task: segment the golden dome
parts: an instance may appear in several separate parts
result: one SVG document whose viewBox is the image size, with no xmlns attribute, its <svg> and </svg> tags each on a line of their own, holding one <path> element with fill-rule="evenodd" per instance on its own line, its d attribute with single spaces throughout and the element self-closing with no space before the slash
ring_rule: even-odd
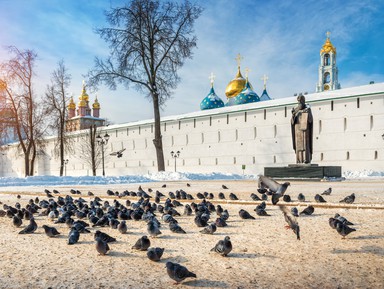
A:
<svg viewBox="0 0 384 289">
<path fill-rule="evenodd" d="M 332 53 L 336 54 L 336 49 L 331 42 L 329 38 L 330 32 L 327 32 L 327 37 L 326 41 L 322 47 L 321 51 L 320 49 L 320 54 L 334 52 Z"/>
<path fill-rule="evenodd" d="M 71 109 L 76 109 L 76 103 L 75 105 L 74 101 L 72 96 L 68 105 L 68 108 Z"/>
<path fill-rule="evenodd" d="M 89 101 L 89 97 L 87 93 L 86 92 L 85 85 L 85 81 L 83 81 L 82 88 L 82 92 L 80 96 L 79 95 L 79 100 Z"/>
<path fill-rule="evenodd" d="M 94 110 L 95 109 L 100 109 L 100 103 L 98 102 L 97 95 L 96 98 L 92 106 Z"/>
<path fill-rule="evenodd" d="M 225 93 L 228 99 L 234 97 L 240 93 L 244 88 L 246 84 L 246 81 L 241 74 L 240 70 L 240 66 L 239 65 L 238 70 L 236 77 L 227 85 L 225 92 Z"/>
<path fill-rule="evenodd" d="M 80 100 L 78 103 L 78 107 L 86 107 L 87 105 L 87 101 L 83 100 Z"/>
</svg>

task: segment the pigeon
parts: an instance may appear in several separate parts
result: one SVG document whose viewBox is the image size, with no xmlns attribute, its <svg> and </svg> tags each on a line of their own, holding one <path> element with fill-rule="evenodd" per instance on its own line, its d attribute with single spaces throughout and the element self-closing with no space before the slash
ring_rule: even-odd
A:
<svg viewBox="0 0 384 289">
<path fill-rule="evenodd" d="M 337 222 L 338 223 L 342 222 L 341 221 L 335 218 L 329 218 L 329 224 L 331 228 L 336 229 Z"/>
<path fill-rule="evenodd" d="M 152 247 L 148 249 L 147 254 L 148 259 L 150 259 L 152 261 L 159 261 L 161 258 L 163 254 L 164 250 L 164 248 L 154 247 Z"/>
<path fill-rule="evenodd" d="M 349 221 L 344 217 L 340 215 L 337 213 L 336 213 L 334 217 L 335 218 L 343 223 L 347 225 L 354 225 L 353 223 Z"/>
<path fill-rule="evenodd" d="M 191 214 L 192 216 L 192 210 L 191 208 L 187 203 L 184 208 L 184 215 L 190 216 Z"/>
<path fill-rule="evenodd" d="M 314 198 L 317 203 L 326 203 L 326 201 L 321 195 L 317 194 L 316 194 Z"/>
<path fill-rule="evenodd" d="M 226 227 L 227 225 L 226 221 L 221 217 L 220 217 L 216 219 L 215 223 L 217 227 Z"/>
<path fill-rule="evenodd" d="M 196 274 L 192 272 L 191 272 L 185 267 L 179 264 L 170 262 L 168 261 L 166 264 L 167 272 L 168 276 L 172 279 L 176 281 L 177 284 L 181 282 L 187 278 L 190 277 L 196 278 Z"/>
<path fill-rule="evenodd" d="M 22 219 L 20 218 L 16 215 L 14 215 L 13 218 L 13 225 L 16 227 L 20 227 L 22 224 Z"/>
<path fill-rule="evenodd" d="M 118 230 L 121 234 L 125 234 L 127 232 L 128 228 L 126 224 L 126 221 L 124 220 L 122 221 L 121 221 L 117 228 Z"/>
<path fill-rule="evenodd" d="M 17 195 L 17 199 L 20 199 L 22 197 L 19 195 Z"/>
<path fill-rule="evenodd" d="M 342 200 L 340 200 L 340 203 L 344 203 L 351 204 L 355 201 L 355 195 L 353 192 L 352 194 L 346 197 Z"/>
<path fill-rule="evenodd" d="M 217 229 L 217 227 L 215 223 L 211 223 L 202 230 L 201 229 L 200 233 L 205 234 L 213 234 Z"/>
<path fill-rule="evenodd" d="M 36 222 L 35 221 L 33 216 L 30 220 L 30 222 L 23 230 L 18 233 L 21 234 L 30 234 L 35 232 L 37 228 L 38 227 Z"/>
<path fill-rule="evenodd" d="M 223 239 L 225 240 L 221 240 L 210 250 L 216 252 L 222 256 L 226 256 L 231 252 L 232 248 L 232 244 L 229 236 L 227 236 Z"/>
<path fill-rule="evenodd" d="M 163 183 L 162 188 L 166 188 L 166 184 L 164 184 Z"/>
<path fill-rule="evenodd" d="M 101 238 L 99 237 L 95 239 L 96 243 L 96 248 L 97 252 L 101 255 L 106 255 L 109 250 L 110 252 L 110 249 L 108 243 Z"/>
<path fill-rule="evenodd" d="M 159 230 L 158 224 L 152 220 L 147 223 L 147 230 L 148 234 L 152 237 L 156 237 L 161 234 L 163 233 Z"/>
<path fill-rule="evenodd" d="M 60 234 L 55 227 L 50 227 L 46 225 L 41 226 L 44 228 L 45 232 L 45 234 L 49 237 L 53 237 Z"/>
<path fill-rule="evenodd" d="M 296 207 L 292 207 L 291 210 L 292 215 L 296 217 L 299 217 L 299 213 L 297 208 Z"/>
<path fill-rule="evenodd" d="M 250 196 L 253 201 L 261 201 L 260 197 L 253 193 L 250 195 Z"/>
<path fill-rule="evenodd" d="M 187 185 L 187 187 L 190 187 L 191 186 L 188 182 Z"/>
<path fill-rule="evenodd" d="M 234 193 L 230 193 L 229 195 L 229 199 L 232 200 L 238 200 L 238 198 Z"/>
<path fill-rule="evenodd" d="M 177 222 L 173 221 L 172 220 L 169 224 L 169 227 L 172 232 L 182 234 L 186 234 L 186 232 L 179 226 Z"/>
<path fill-rule="evenodd" d="M 288 195 L 283 195 L 283 201 L 286 202 L 291 202 L 291 197 Z"/>
<path fill-rule="evenodd" d="M 306 207 L 301 213 L 300 211 L 300 215 L 304 214 L 305 215 L 312 215 L 314 211 L 314 207 L 310 205 L 311 206 Z"/>
<path fill-rule="evenodd" d="M 343 239 L 349 234 L 352 232 L 356 231 L 356 229 L 350 227 L 344 223 L 343 223 L 339 221 L 339 222 L 336 223 L 336 229 L 339 234 L 343 236 Z"/>
<path fill-rule="evenodd" d="M 243 219 L 254 219 L 256 218 L 251 215 L 245 210 L 241 209 L 239 212 L 239 216 Z"/>
<path fill-rule="evenodd" d="M 142 237 L 138 239 L 134 246 L 132 246 L 132 249 L 134 249 L 142 251 L 146 251 L 150 246 L 150 241 L 147 236 L 142 236 Z"/>
<path fill-rule="evenodd" d="M 223 184 L 222 187 L 224 189 L 228 189 L 228 187 L 227 186 Z"/>
<path fill-rule="evenodd" d="M 72 228 L 69 233 L 68 238 L 68 245 L 72 245 L 78 242 L 80 234 L 75 228 Z"/>
<path fill-rule="evenodd" d="M 116 239 L 112 237 L 105 233 L 98 230 L 97 230 L 94 235 L 94 237 L 95 241 L 98 237 L 99 238 L 108 243 L 113 242 L 117 241 L 116 240 Z"/>
<path fill-rule="evenodd" d="M 276 205 L 279 200 L 284 194 L 290 184 L 289 182 L 284 182 L 286 183 L 281 184 L 272 179 L 262 175 L 259 176 L 258 185 L 260 189 L 263 189 L 268 188 L 272 193 L 272 201 L 273 205 Z"/>
<path fill-rule="evenodd" d="M 332 188 L 330 187 L 324 191 L 321 195 L 330 195 L 332 191 Z"/>
<path fill-rule="evenodd" d="M 202 216 L 198 215 L 197 214 L 194 220 L 195 224 L 199 227 L 203 227 L 207 226 L 207 224 L 208 220 Z"/>
<path fill-rule="evenodd" d="M 301 193 L 299 193 L 298 196 L 298 201 L 301 202 L 305 202 L 305 196 Z"/>
<path fill-rule="evenodd" d="M 265 201 L 264 200 L 261 204 L 257 205 L 255 209 L 254 210 L 258 216 L 271 216 L 265 211 L 266 205 Z"/>
<path fill-rule="evenodd" d="M 291 228 L 296 235 L 297 236 L 297 240 L 300 240 L 300 228 L 296 219 L 291 213 L 286 206 L 280 206 L 280 210 L 283 212 L 285 219 L 285 221 L 289 224 L 285 227 L 288 229 Z"/>
<path fill-rule="evenodd" d="M 224 193 L 220 192 L 218 195 L 219 199 L 225 199 L 225 197 Z"/>
</svg>

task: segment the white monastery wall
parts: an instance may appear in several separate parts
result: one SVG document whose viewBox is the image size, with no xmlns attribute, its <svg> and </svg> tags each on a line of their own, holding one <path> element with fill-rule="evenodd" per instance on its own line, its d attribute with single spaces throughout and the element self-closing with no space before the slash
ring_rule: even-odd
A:
<svg viewBox="0 0 384 289">
<path fill-rule="evenodd" d="M 174 171 L 174 160 L 171 156 L 170 151 L 180 151 L 180 157 L 176 159 L 178 171 L 189 172 L 205 172 L 242 173 L 242 165 L 246 166 L 245 173 L 253 174 L 262 173 L 265 166 L 284 166 L 295 163 L 295 154 L 292 148 L 290 120 L 292 107 L 296 106 L 296 97 L 280 99 L 242 105 L 163 118 L 161 124 L 166 170 Z M 369 169 L 382 171 L 384 167 L 384 83 L 365 86 L 306 95 L 306 102 L 311 105 L 314 121 L 313 129 L 314 135 L 313 144 L 314 150 L 312 164 L 342 166 L 343 171 Z M 110 136 L 106 152 L 105 167 L 106 175 L 140 174 L 157 171 L 156 154 L 152 141 L 154 130 L 153 120 L 149 120 L 106 127 L 102 128 L 102 135 L 107 132 Z M 16 148 L 16 144 L 2 148 L 0 176 L 23 176 L 23 159 L 21 154 Z M 44 151 L 39 153 L 35 171 L 35 175 L 59 175 L 59 162 L 53 155 L 54 138 L 47 138 L 47 145 Z M 76 153 L 68 156 L 67 175 L 91 175 L 91 171 L 82 158 L 78 146 L 83 132 L 77 132 L 72 135 L 75 141 Z M 117 151 L 126 148 L 121 158 L 108 155 L 112 152 Z M 98 175 L 101 175 L 101 164 L 98 169 Z"/>
</svg>

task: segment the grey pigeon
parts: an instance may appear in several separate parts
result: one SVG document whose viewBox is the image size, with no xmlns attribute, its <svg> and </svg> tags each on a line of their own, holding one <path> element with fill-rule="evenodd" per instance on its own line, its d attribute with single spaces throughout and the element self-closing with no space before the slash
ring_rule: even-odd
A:
<svg viewBox="0 0 384 289">
<path fill-rule="evenodd" d="M 238 198 L 234 193 L 230 193 L 229 195 L 229 199 L 232 200 L 238 200 Z"/>
<path fill-rule="evenodd" d="M 272 193 L 272 203 L 275 205 L 284 194 L 286 192 L 287 188 L 290 184 L 289 182 L 285 182 L 281 184 L 272 179 L 262 175 L 260 175 L 258 181 L 259 190 L 260 189 L 269 189 Z"/>
<path fill-rule="evenodd" d="M 50 227 L 46 225 L 41 226 L 44 228 L 45 234 L 49 237 L 53 237 L 60 234 L 55 227 Z"/>
<path fill-rule="evenodd" d="M 37 228 L 38 227 L 36 222 L 35 221 L 33 216 L 30 220 L 30 222 L 23 230 L 18 233 L 21 234 L 30 234 L 35 232 Z"/>
<path fill-rule="evenodd" d="M 68 240 L 68 245 L 72 245 L 78 242 L 80 235 L 80 233 L 74 228 L 72 228 L 69 233 Z"/>
<path fill-rule="evenodd" d="M 185 279 L 189 277 L 191 277 L 196 278 L 196 274 L 192 272 L 191 272 L 185 267 L 179 264 L 170 262 L 168 261 L 166 264 L 167 272 L 169 277 L 174 280 L 178 283 L 182 282 Z"/>
<path fill-rule="evenodd" d="M 228 189 L 229 188 L 225 185 L 222 185 L 223 190 L 224 189 Z"/>
<path fill-rule="evenodd" d="M 16 227 L 20 227 L 22 224 L 22 219 L 20 218 L 16 215 L 14 215 L 13 218 L 13 225 Z"/>
<path fill-rule="evenodd" d="M 211 223 L 202 230 L 201 229 L 200 233 L 205 234 L 213 234 L 217 229 L 217 227 L 215 223 Z"/>
<path fill-rule="evenodd" d="M 347 225 L 354 225 L 353 223 L 349 221 L 344 217 L 340 215 L 337 213 L 336 213 L 334 217 L 335 218 L 342 222 L 343 223 L 345 223 Z"/>
<path fill-rule="evenodd" d="M 106 255 L 109 250 L 110 252 L 110 249 L 108 243 L 99 237 L 95 239 L 96 241 L 96 249 L 100 255 Z"/>
<path fill-rule="evenodd" d="M 221 217 L 220 217 L 216 219 L 215 223 L 217 227 L 224 227 L 228 226 L 225 220 Z"/>
<path fill-rule="evenodd" d="M 292 215 L 296 217 L 299 217 L 299 213 L 297 208 L 296 207 L 292 207 L 291 210 Z"/>
<path fill-rule="evenodd" d="M 159 230 L 158 224 L 154 221 L 152 220 L 147 223 L 147 230 L 148 234 L 152 237 L 156 237 L 161 234 L 163 233 Z"/>
<path fill-rule="evenodd" d="M 329 225 L 332 227 L 330 228 L 336 229 L 337 225 L 336 227 L 337 223 L 338 223 L 342 222 L 335 218 L 329 218 Z"/>
<path fill-rule="evenodd" d="M 310 205 L 311 206 L 306 207 L 301 213 L 300 211 L 300 215 L 312 215 L 314 211 L 314 207 Z"/>
<path fill-rule="evenodd" d="M 261 201 L 261 198 L 255 194 L 253 192 L 250 196 L 253 201 Z"/>
<path fill-rule="evenodd" d="M 265 201 L 264 200 L 261 204 L 257 205 L 255 209 L 254 210 L 258 216 L 271 216 L 265 211 L 266 205 Z"/>
<path fill-rule="evenodd" d="M 343 239 L 349 234 L 352 232 L 356 231 L 356 229 L 352 228 L 345 224 L 341 222 L 337 222 L 336 225 L 336 229 L 339 234 L 343 236 Z"/>
<path fill-rule="evenodd" d="M 352 194 L 346 197 L 342 200 L 341 199 L 340 203 L 344 203 L 351 204 L 355 201 L 355 195 L 353 192 Z"/>
<path fill-rule="evenodd" d="M 161 258 L 163 254 L 164 250 L 164 248 L 154 247 L 152 247 L 148 249 L 147 253 L 147 257 L 152 261 L 159 261 Z"/>
<path fill-rule="evenodd" d="M 94 237 L 95 241 L 98 237 L 99 238 L 108 243 L 113 242 L 114 242 L 117 240 L 113 237 L 112 237 L 105 233 L 98 230 L 97 230 L 94 235 Z"/>
<path fill-rule="evenodd" d="M 321 195 L 330 195 L 332 191 L 332 188 L 330 187 L 324 191 Z"/>
<path fill-rule="evenodd" d="M 298 196 L 298 201 L 301 202 L 305 202 L 305 196 L 301 193 L 299 193 Z"/>
<path fill-rule="evenodd" d="M 315 197 L 314 197 L 316 202 L 319 203 L 326 203 L 326 201 L 321 195 L 317 194 L 316 193 Z"/>
<path fill-rule="evenodd" d="M 283 201 L 286 202 L 291 202 L 291 197 L 288 195 L 283 195 Z"/>
<path fill-rule="evenodd" d="M 220 192 L 218 195 L 219 199 L 225 199 L 225 197 L 224 193 Z"/>
<path fill-rule="evenodd" d="M 298 241 L 299 239 L 300 241 L 300 228 L 296 219 L 291 213 L 287 207 L 285 206 L 280 206 L 280 208 L 284 215 L 285 221 L 286 221 L 288 225 L 286 227 L 287 229 L 291 228 L 296 235 Z"/>
<path fill-rule="evenodd" d="M 186 234 L 186 232 L 179 226 L 177 222 L 173 221 L 169 223 L 169 227 L 172 232 L 182 234 Z"/>
<path fill-rule="evenodd" d="M 121 221 L 117 228 L 118 230 L 121 234 L 125 234 L 127 232 L 128 228 L 126 224 L 126 221 L 124 220 L 122 221 Z"/>
<path fill-rule="evenodd" d="M 255 217 L 254 217 L 247 212 L 246 210 L 240 209 L 239 214 L 239 216 L 243 219 L 255 219 Z"/>
<path fill-rule="evenodd" d="M 132 246 L 132 249 L 134 249 L 142 251 L 146 251 L 150 246 L 150 241 L 147 236 L 142 236 L 142 237 L 138 239 L 134 246 Z"/>
<path fill-rule="evenodd" d="M 223 239 L 225 240 L 221 240 L 210 250 L 216 252 L 222 256 L 227 256 L 232 250 L 232 244 L 229 236 L 227 236 Z"/>
</svg>

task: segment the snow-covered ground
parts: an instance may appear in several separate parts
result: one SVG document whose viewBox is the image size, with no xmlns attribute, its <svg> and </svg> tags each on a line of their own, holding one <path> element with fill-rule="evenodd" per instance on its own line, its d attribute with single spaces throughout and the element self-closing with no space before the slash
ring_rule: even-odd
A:
<svg viewBox="0 0 384 289">
<path fill-rule="evenodd" d="M 118 184 L 141 183 L 164 181 L 176 181 L 199 180 L 245 180 L 256 179 L 258 175 L 242 175 L 234 174 L 212 173 L 207 174 L 174 172 L 160 172 L 151 174 L 141 175 L 109 176 L 104 177 L 100 176 L 85 176 L 77 177 L 67 176 L 63 177 L 53 176 L 35 176 L 22 178 L 10 177 L 0 177 L 0 187 L 21 186 L 54 186 L 77 185 L 95 185 Z M 366 170 L 362 171 L 344 172 L 343 177 L 347 179 L 384 178 L 384 172 L 378 172 Z"/>
</svg>

